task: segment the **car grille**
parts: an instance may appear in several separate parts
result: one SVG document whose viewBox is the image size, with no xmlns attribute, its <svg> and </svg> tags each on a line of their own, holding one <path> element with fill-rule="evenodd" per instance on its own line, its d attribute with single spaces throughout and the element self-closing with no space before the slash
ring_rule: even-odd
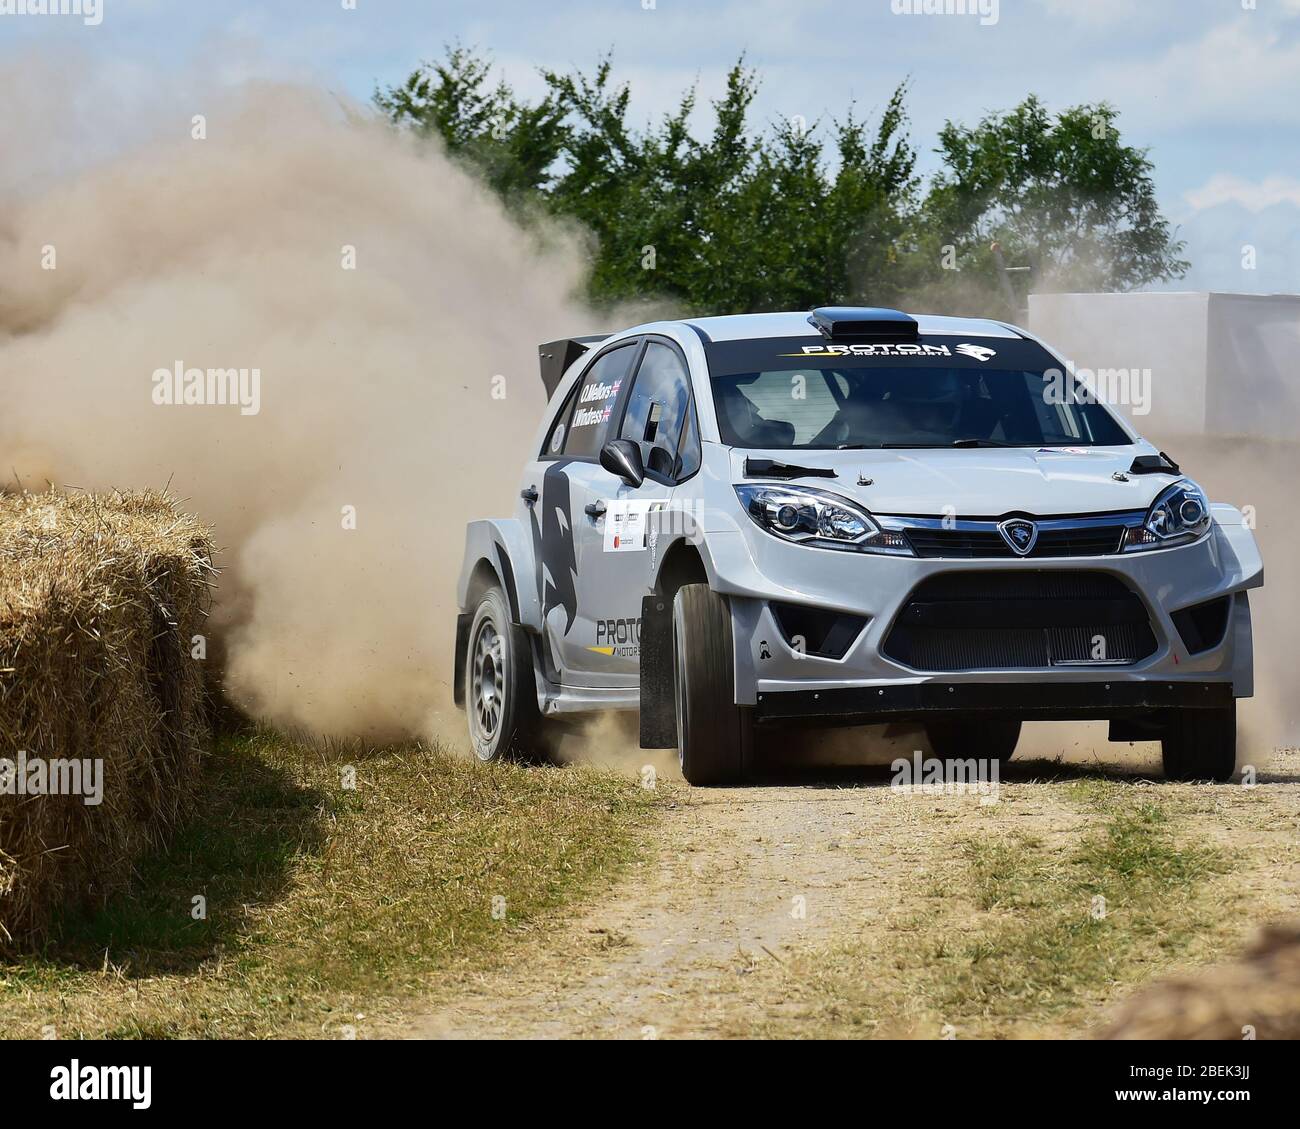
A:
<svg viewBox="0 0 1300 1129">
<path fill-rule="evenodd" d="M 929 529 L 913 528 L 905 532 L 916 556 L 924 558 L 977 559 L 1018 558 L 997 530 Z M 1118 552 L 1125 526 L 1116 524 L 1103 526 L 1080 526 L 1075 528 L 1041 529 L 1036 543 L 1025 559 L 1101 555 Z"/>
<path fill-rule="evenodd" d="M 947 572 L 923 581 L 911 594 L 884 643 L 883 654 L 904 665 L 922 671 L 1041 668 L 1063 665 L 1130 665 L 1154 653 L 1156 641 L 1142 600 L 1115 575 L 1092 572 Z"/>
</svg>

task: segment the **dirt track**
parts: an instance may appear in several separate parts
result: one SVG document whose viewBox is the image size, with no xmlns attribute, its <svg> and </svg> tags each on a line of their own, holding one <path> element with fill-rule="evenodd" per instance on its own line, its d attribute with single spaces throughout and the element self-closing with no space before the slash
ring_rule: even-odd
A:
<svg viewBox="0 0 1300 1129">
<path fill-rule="evenodd" d="M 664 820 L 650 859 L 619 885 L 612 896 L 530 944 L 519 958 L 489 975 L 442 986 L 436 1007 L 405 1023 L 397 1032 L 413 1038 L 696 1037 L 780 1033 L 787 1020 L 798 1020 L 800 993 L 781 984 L 790 957 L 844 941 L 887 942 L 917 901 L 936 889 L 960 843 L 985 829 L 1032 833 L 1051 847 L 1077 840 L 1088 821 L 1080 809 L 1037 780 L 1060 771 L 1047 761 L 1030 761 L 1009 770 L 996 805 L 982 807 L 977 796 L 906 796 L 889 789 L 887 769 L 828 769 L 738 790 L 685 790 Z M 1251 863 L 1237 876 L 1246 886 L 1254 919 L 1300 909 L 1293 845 L 1300 806 L 1300 758 L 1293 752 L 1271 758 L 1259 789 L 1209 788 L 1195 800 L 1204 836 L 1247 844 Z M 1105 778 L 1136 781 L 1158 775 L 1149 750 L 1115 748 Z M 1077 765 L 1096 764 L 1096 755 L 1079 747 L 1065 757 Z"/>
</svg>

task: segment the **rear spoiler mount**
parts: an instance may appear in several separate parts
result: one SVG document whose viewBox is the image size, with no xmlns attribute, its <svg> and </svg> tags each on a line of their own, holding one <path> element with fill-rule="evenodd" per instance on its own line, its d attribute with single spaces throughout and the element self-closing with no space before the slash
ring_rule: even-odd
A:
<svg viewBox="0 0 1300 1129">
<path fill-rule="evenodd" d="M 571 365 L 594 346 L 608 339 L 609 335 L 588 336 L 562 339 L 539 346 L 539 361 L 541 377 L 546 390 L 548 401 L 554 394 L 562 377 Z"/>
</svg>

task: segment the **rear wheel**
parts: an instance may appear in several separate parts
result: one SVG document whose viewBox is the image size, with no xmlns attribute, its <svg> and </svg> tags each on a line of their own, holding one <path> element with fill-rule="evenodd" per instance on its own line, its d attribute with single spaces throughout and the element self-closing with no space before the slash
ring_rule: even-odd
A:
<svg viewBox="0 0 1300 1129">
<path fill-rule="evenodd" d="M 947 760 L 958 760 L 972 758 L 997 761 L 1002 765 L 1011 759 L 1020 736 L 1022 722 L 1018 719 L 991 718 L 981 720 L 929 722 L 924 725 L 932 750 L 937 757 Z"/>
<path fill-rule="evenodd" d="M 1162 759 L 1165 778 L 1177 781 L 1208 781 L 1226 782 L 1232 779 L 1236 766 L 1236 721 L 1235 702 L 1226 707 L 1211 709 L 1178 709 L 1171 712 L 1162 740 Z"/>
<path fill-rule="evenodd" d="M 470 738 L 476 756 L 485 763 L 511 757 L 531 756 L 540 749 L 541 721 L 538 709 L 531 654 L 525 632 L 511 621 L 504 593 L 494 586 L 482 595 L 471 625 L 465 669 L 465 701 Z"/>
<path fill-rule="evenodd" d="M 730 611 L 723 599 L 705 584 L 689 584 L 679 589 L 673 604 L 674 682 L 679 758 L 683 774 L 691 785 L 729 785 L 744 780 L 751 737 L 752 719 L 748 711 L 734 703 L 734 658 Z"/>
</svg>

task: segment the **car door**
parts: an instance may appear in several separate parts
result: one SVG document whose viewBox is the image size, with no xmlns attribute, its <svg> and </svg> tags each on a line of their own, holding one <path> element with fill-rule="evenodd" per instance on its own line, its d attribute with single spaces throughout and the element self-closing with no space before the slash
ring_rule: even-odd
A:
<svg viewBox="0 0 1300 1129">
<path fill-rule="evenodd" d="M 688 366 L 681 349 L 665 338 L 648 337 L 630 387 L 618 406 L 618 428 L 610 436 L 634 441 L 640 449 L 646 478 L 635 488 L 597 464 L 584 466 L 571 475 L 575 497 L 577 555 L 579 575 L 577 599 L 581 652 L 573 655 L 575 681 L 592 686 L 635 686 L 639 681 L 640 603 L 653 584 L 657 515 L 666 508 L 681 470 L 679 446 L 686 421 L 693 419 Z"/>
<path fill-rule="evenodd" d="M 522 505 L 531 528 L 537 564 L 536 584 L 543 617 L 543 654 L 549 679 L 577 685 L 618 684 L 595 682 L 578 676 L 594 664 L 587 647 L 595 644 L 595 627 L 580 617 L 579 595 L 587 580 L 581 563 L 588 530 L 595 519 L 585 512 L 597 486 L 605 488 L 610 477 L 598 467 L 599 450 L 617 428 L 617 408 L 624 398 L 628 379 L 642 350 L 644 339 L 632 338 L 600 351 L 590 360 L 550 427 L 538 458 L 525 469 Z"/>
</svg>

